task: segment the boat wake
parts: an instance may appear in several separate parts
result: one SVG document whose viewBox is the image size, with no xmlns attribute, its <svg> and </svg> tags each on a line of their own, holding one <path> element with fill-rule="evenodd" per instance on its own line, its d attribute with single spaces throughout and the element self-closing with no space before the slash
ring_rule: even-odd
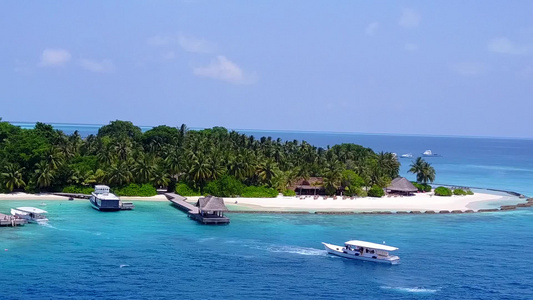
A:
<svg viewBox="0 0 533 300">
<path fill-rule="evenodd" d="M 38 225 L 49 228 L 54 229 L 55 229 L 59 230 L 60 229 L 54 226 L 49 224 L 50 223 L 45 222 L 41 222 L 39 223 L 38 224 Z"/>
<path fill-rule="evenodd" d="M 295 246 L 273 246 L 271 247 L 266 247 L 265 249 L 270 252 L 279 253 L 287 253 L 303 255 L 310 256 L 326 256 L 327 252 L 324 250 L 317 249 L 313 248 L 299 247 Z"/>
<path fill-rule="evenodd" d="M 121 268 L 128 267 L 131 265 L 125 264 L 121 264 L 119 267 Z"/>
<path fill-rule="evenodd" d="M 419 287 L 407 288 L 409 287 L 395 287 L 385 286 L 381 286 L 382 289 L 398 291 L 398 292 L 413 293 L 434 293 L 439 291 L 439 289 L 431 289 Z"/>
</svg>

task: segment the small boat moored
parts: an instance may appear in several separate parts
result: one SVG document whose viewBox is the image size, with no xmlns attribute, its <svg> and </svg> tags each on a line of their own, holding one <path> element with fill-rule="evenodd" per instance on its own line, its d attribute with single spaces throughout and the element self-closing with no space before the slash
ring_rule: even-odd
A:
<svg viewBox="0 0 533 300">
<path fill-rule="evenodd" d="M 31 207 L 20 207 L 13 209 L 12 207 L 11 212 L 11 214 L 16 217 L 27 220 L 28 222 L 33 223 L 39 223 L 39 224 L 48 222 L 48 220 L 45 215 L 47 211 L 37 208 Z"/>
<path fill-rule="evenodd" d="M 102 211 L 117 211 L 121 210 L 121 206 L 120 199 L 114 194 L 110 192 L 110 187 L 103 185 L 95 185 L 95 191 L 91 193 L 91 197 L 89 199 L 92 207 L 97 210 Z"/>
<path fill-rule="evenodd" d="M 407 154 L 403 154 L 399 157 L 404 158 L 412 158 L 413 157 L 412 153 L 405 153 Z"/>
<path fill-rule="evenodd" d="M 399 256 L 389 255 L 389 251 L 393 251 L 398 250 L 398 248 L 386 245 L 357 240 L 346 241 L 344 246 L 340 246 L 326 243 L 322 243 L 328 253 L 346 258 L 390 264 L 398 264 L 400 260 Z"/>
</svg>

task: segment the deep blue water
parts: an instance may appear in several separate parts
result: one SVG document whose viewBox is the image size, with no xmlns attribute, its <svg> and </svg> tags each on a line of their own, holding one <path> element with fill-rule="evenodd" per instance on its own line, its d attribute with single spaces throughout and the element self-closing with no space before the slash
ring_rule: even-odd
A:
<svg viewBox="0 0 533 300">
<path fill-rule="evenodd" d="M 118 299 L 176 298 L 223 299 L 324 299 L 329 298 L 390 299 L 533 299 L 533 268 L 529 265 L 533 258 L 533 209 L 523 209 L 510 212 L 458 215 L 353 215 L 349 216 L 311 215 L 230 215 L 232 223 L 227 226 L 201 226 L 186 218 L 184 214 L 165 203 L 136 202 L 136 210 L 113 213 L 101 213 L 93 210 L 86 201 L 70 201 L 39 201 L 0 201 L 0 212 L 8 212 L 9 208 L 23 205 L 41 207 L 49 211 L 49 226 L 29 225 L 18 228 L 0 228 L 0 291 L 5 299 L 24 299 L 32 297 L 47 299 L 85 298 Z M 443 157 L 429 158 L 437 172 L 437 181 L 460 185 L 503 188 L 533 196 L 533 141 L 527 140 L 340 134 L 297 133 L 266 133 L 284 139 L 304 139 L 320 147 L 343 142 L 354 142 L 378 150 L 417 154 L 429 148 Z M 350 239 L 360 239 L 397 246 L 403 263 L 395 267 L 348 260 L 327 255 L 319 242 L 341 243 Z M 408 160 L 402 165 L 402 176 L 409 164 Z"/>
</svg>

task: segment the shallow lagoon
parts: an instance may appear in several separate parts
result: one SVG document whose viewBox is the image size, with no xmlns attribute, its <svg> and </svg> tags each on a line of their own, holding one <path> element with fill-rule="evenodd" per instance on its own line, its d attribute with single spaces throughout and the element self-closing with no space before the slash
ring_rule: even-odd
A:
<svg viewBox="0 0 533 300">
<path fill-rule="evenodd" d="M 528 262 L 533 259 L 533 251 L 526 245 L 533 245 L 532 224 L 533 210 L 520 210 L 509 212 L 457 215 L 353 215 L 349 216 L 313 215 L 257 215 L 231 214 L 232 223 L 227 226 L 203 226 L 197 224 L 166 202 L 136 202 L 136 210 L 113 213 L 103 213 L 93 210 L 86 200 L 66 201 L 40 201 L 0 201 L 0 212 L 24 204 L 43 208 L 49 211 L 49 226 L 31 224 L 18 228 L 1 228 L 0 233 L 2 271 L 0 275 L 0 290 L 11 299 L 38 296 L 44 298 L 98 298 L 129 299 L 179 297 L 186 298 L 324 298 L 358 295 L 370 300 L 391 297 L 401 299 L 423 298 L 474 299 L 500 298 L 527 299 L 532 297 L 533 272 Z M 386 242 L 401 249 L 397 252 L 403 261 L 397 267 L 343 259 L 327 255 L 319 242 L 339 243 L 355 238 L 377 242 Z"/>
</svg>

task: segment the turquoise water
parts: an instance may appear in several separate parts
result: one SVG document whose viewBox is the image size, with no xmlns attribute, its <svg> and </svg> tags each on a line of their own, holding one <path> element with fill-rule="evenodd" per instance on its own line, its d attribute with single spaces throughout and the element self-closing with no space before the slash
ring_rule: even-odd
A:
<svg viewBox="0 0 533 300">
<path fill-rule="evenodd" d="M 0 212 L 7 213 L 12 206 L 34 206 L 49 210 L 49 226 L 29 224 L 19 228 L 0 228 L 0 291 L 4 299 L 23 299 L 33 297 L 48 299 L 165 299 L 169 298 L 228 299 L 323 299 L 335 297 L 370 299 L 533 299 L 533 273 L 530 263 L 533 259 L 533 209 L 522 209 L 508 212 L 460 215 L 274 215 L 238 214 L 230 215 L 232 224 L 225 226 L 201 226 L 190 220 L 181 212 L 165 202 L 136 202 L 136 210 L 113 213 L 101 213 L 92 209 L 87 201 L 0 201 Z M 374 135 L 273 132 L 255 132 L 256 137 L 266 134 L 275 138 L 307 140 L 320 147 L 343 142 L 359 143 L 377 150 L 416 154 L 430 148 L 443 157 L 428 158 L 437 171 L 437 181 L 450 184 L 508 189 L 533 196 L 533 140 Z M 319 242 L 340 243 L 350 239 L 359 239 L 398 246 L 402 263 L 396 267 L 348 260 L 327 255 Z M 410 160 L 402 160 L 402 175 L 412 176 L 406 173 Z"/>
<path fill-rule="evenodd" d="M 314 299 L 349 296 L 366 299 L 394 298 L 399 299 L 437 298 L 442 299 L 528 299 L 532 297 L 533 272 L 529 262 L 533 259 L 532 210 L 522 210 L 504 213 L 457 215 L 403 216 L 241 215 L 231 215 L 232 224 L 225 226 L 202 226 L 190 220 L 182 213 L 165 202 L 136 202 L 136 210 L 113 213 L 101 213 L 92 209 L 86 200 L 66 201 L 40 201 L 1 201 L 0 211 L 7 211 L 11 206 L 31 205 L 49 210 L 49 226 L 31 224 L 18 228 L 2 228 L 0 232 L 1 256 L 0 289 L 7 300 L 39 297 L 44 299 L 83 298 L 126 299 L 165 298 L 274 299 Z M 355 238 L 399 246 L 400 265 L 390 266 L 348 260 L 327 255 L 319 242 L 339 243 Z"/>
</svg>

